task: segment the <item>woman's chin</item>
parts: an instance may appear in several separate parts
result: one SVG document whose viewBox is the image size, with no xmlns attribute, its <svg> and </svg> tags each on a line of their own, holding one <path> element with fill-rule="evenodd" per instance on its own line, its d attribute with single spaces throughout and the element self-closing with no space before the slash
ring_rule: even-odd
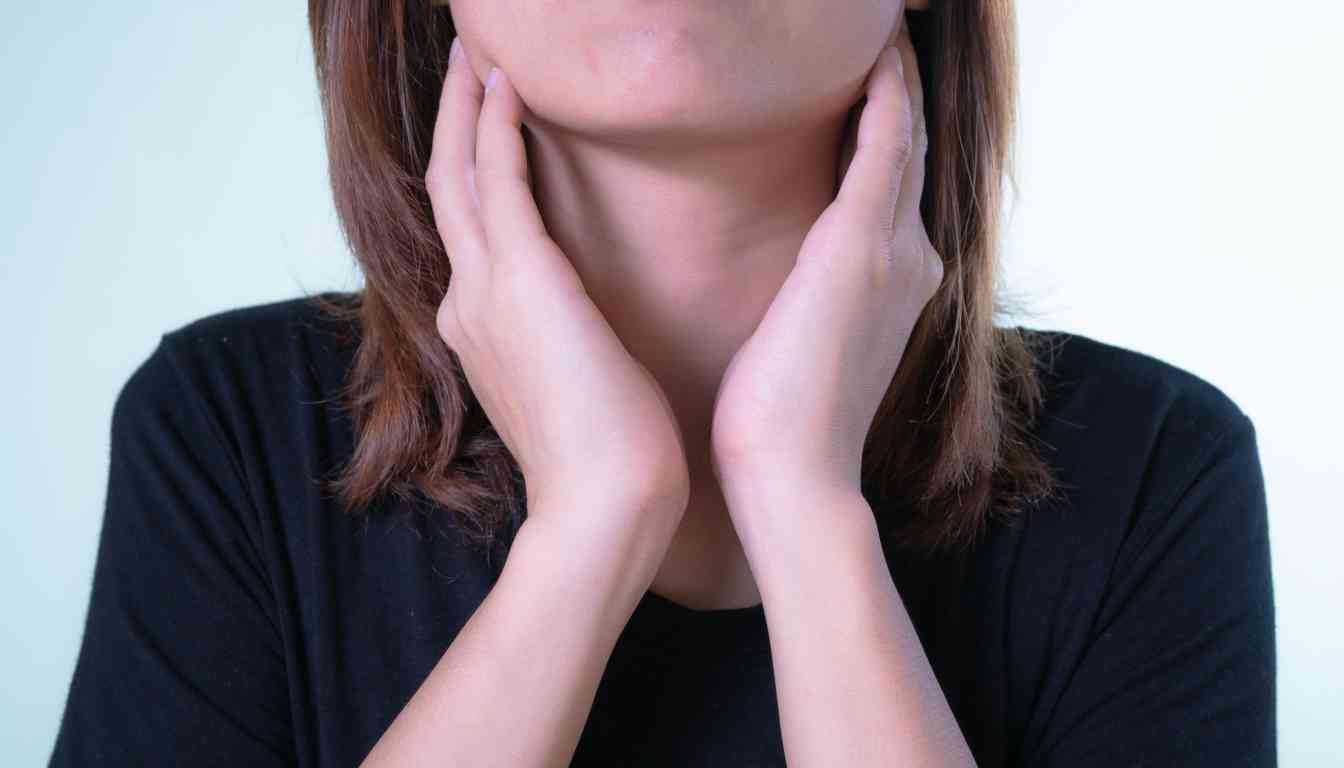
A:
<svg viewBox="0 0 1344 768">
<path fill-rule="evenodd" d="M 570 102 L 559 106 L 554 110 L 532 110 L 535 117 L 548 126 L 596 140 L 632 145 L 652 146 L 695 145 L 713 141 L 748 140 L 769 126 L 745 109 L 741 101 L 726 100 L 718 93 L 692 92 L 679 95 L 670 90 L 647 92 L 621 100 L 595 100 L 581 104 Z"/>
</svg>

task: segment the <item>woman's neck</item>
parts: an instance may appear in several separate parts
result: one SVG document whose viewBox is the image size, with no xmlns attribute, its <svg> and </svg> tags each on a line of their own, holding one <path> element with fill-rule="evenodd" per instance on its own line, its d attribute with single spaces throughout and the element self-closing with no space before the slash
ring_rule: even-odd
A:
<svg viewBox="0 0 1344 768">
<path fill-rule="evenodd" d="M 647 367 L 668 395 L 684 435 L 692 484 L 692 501 L 653 590 L 693 605 L 744 605 L 756 594 L 709 463 L 709 438 L 714 396 L 731 357 L 752 333 L 793 266 L 806 233 L 835 195 L 837 165 L 846 112 L 772 132 L 713 143 L 606 143 L 529 119 L 529 164 L 535 196 L 549 234 L 569 257 L 590 295 L 632 355 Z"/>
<path fill-rule="evenodd" d="M 686 390 L 688 374 L 700 380 L 699 393 L 716 384 L 730 357 L 753 330 L 792 267 L 806 232 L 834 196 L 838 149 L 846 115 L 840 114 L 765 136 L 758 134 L 716 144 L 661 146 L 606 143 L 529 119 L 529 161 L 535 196 L 550 235 L 570 258 L 592 298 L 632 353 L 672 390 Z"/>
</svg>

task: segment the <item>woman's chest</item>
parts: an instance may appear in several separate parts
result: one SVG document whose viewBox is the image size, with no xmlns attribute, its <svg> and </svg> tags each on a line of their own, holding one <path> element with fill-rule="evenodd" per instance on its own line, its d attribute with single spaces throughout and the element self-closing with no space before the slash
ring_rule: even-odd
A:
<svg viewBox="0 0 1344 768">
<path fill-rule="evenodd" d="M 773 670 L 763 616 L 716 617 L 688 616 L 682 625 L 669 625 L 667 614 L 646 597 L 635 612 L 610 657 L 574 757 L 573 766 L 639 765 L 644 766 L 784 766 L 784 759 Z"/>
<path fill-rule="evenodd" d="M 443 521 L 415 513 L 326 522 L 287 536 L 288 555 L 275 575 L 295 741 L 301 765 L 358 765 L 410 700 L 491 589 L 502 566 L 471 547 Z M 574 755 L 573 766 L 636 765 L 784 765 L 777 694 L 764 613 L 721 622 L 679 616 L 645 596 L 611 652 Z M 910 602 L 927 651 L 969 740 L 981 747 L 1006 737 L 1004 683 L 1014 665 L 994 651 L 1013 649 L 990 639 L 1002 639 L 1001 616 L 984 603 L 992 585 L 941 577 L 932 593 L 899 581 Z M 537 637 L 534 664 L 547 664 L 572 649 L 550 646 L 546 637 Z M 940 621 L 950 604 L 970 599 L 958 622 Z"/>
</svg>

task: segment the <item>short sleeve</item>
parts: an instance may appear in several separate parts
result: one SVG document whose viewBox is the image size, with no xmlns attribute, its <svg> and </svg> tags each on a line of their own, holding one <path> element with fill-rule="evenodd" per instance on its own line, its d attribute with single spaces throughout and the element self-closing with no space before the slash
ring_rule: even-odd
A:
<svg viewBox="0 0 1344 768">
<path fill-rule="evenodd" d="M 219 424 L 174 362 L 170 333 L 128 379 L 116 399 L 111 424 L 109 475 L 91 593 L 81 645 L 49 765 L 62 767 L 111 765 L 278 766 L 295 762 L 284 658 L 266 567 L 259 553 L 256 518 L 237 463 L 225 447 Z"/>
<path fill-rule="evenodd" d="M 1098 622 L 1044 734 L 1022 764 L 1035 766 L 1272 766 L 1276 764 L 1276 674 L 1274 613 L 1265 489 L 1254 426 L 1248 417 L 1238 412 L 1236 421 L 1200 455 L 1193 455 L 1184 481 L 1137 518 L 1108 582 Z"/>
</svg>

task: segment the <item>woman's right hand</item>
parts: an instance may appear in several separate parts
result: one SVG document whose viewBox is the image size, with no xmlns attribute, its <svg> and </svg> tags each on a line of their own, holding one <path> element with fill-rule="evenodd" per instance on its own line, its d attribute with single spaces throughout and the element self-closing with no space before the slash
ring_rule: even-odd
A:
<svg viewBox="0 0 1344 768">
<path fill-rule="evenodd" d="M 426 181 L 436 225 L 452 263 L 452 277 L 435 319 L 441 336 L 458 357 L 475 397 L 522 469 L 531 500 L 540 492 L 590 500 L 595 492 L 611 503 L 585 504 L 561 525 L 589 532 L 641 522 L 654 523 L 639 529 L 670 533 L 680 519 L 690 491 L 683 439 L 668 399 L 647 369 L 631 356 L 588 295 L 568 258 L 548 235 L 531 191 L 521 124 L 525 106 L 502 72 L 488 93 L 457 42 L 442 89 Z M 630 516 L 661 515 L 657 521 L 631 521 Z"/>
</svg>

